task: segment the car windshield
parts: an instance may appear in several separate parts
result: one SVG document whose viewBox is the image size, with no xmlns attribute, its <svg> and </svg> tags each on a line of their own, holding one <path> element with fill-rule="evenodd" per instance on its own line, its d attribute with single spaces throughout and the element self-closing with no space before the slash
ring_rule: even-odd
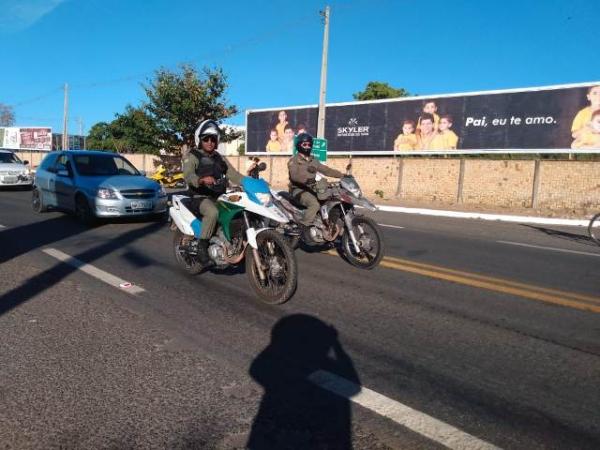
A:
<svg viewBox="0 0 600 450">
<path fill-rule="evenodd" d="M 136 168 L 126 160 L 118 155 L 103 155 L 91 154 L 89 155 L 76 155 L 74 158 L 76 168 L 78 173 L 83 176 L 102 176 L 125 175 L 140 175 Z"/>
<path fill-rule="evenodd" d="M 22 161 L 13 153 L 8 153 L 0 152 L 0 163 L 15 163 L 22 164 Z"/>
</svg>

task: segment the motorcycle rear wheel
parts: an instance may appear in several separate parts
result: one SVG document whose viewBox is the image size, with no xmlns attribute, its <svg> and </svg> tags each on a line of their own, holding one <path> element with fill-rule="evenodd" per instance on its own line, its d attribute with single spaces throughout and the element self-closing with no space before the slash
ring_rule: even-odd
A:
<svg viewBox="0 0 600 450">
<path fill-rule="evenodd" d="M 187 254 L 181 249 L 187 236 L 182 233 L 179 229 L 174 230 L 173 243 L 173 249 L 175 258 L 179 266 L 188 273 L 194 275 L 200 273 L 204 267 L 192 256 Z"/>
<path fill-rule="evenodd" d="M 352 227 L 360 248 L 360 253 L 356 253 L 355 249 L 350 237 L 350 233 L 346 229 L 342 237 L 341 244 L 341 252 L 343 257 L 352 265 L 361 269 L 370 270 L 376 267 L 380 262 L 384 255 L 384 244 L 382 235 L 377 224 L 373 219 L 360 215 L 356 215 L 352 220 Z"/>
<path fill-rule="evenodd" d="M 246 272 L 248 276 L 250 285 L 261 301 L 272 305 L 285 303 L 293 296 L 297 287 L 297 264 L 294 252 L 281 234 L 273 230 L 265 230 L 257 236 L 259 258 L 265 274 L 265 280 L 261 280 L 251 246 L 247 247 L 245 256 L 246 262 Z"/>
</svg>

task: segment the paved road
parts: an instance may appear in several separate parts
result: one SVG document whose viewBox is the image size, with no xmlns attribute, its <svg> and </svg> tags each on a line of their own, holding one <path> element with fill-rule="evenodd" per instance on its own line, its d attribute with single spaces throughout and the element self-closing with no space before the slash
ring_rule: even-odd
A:
<svg viewBox="0 0 600 450">
<path fill-rule="evenodd" d="M 383 266 L 367 273 L 350 267 L 336 256 L 298 251 L 300 283 L 295 298 L 280 307 L 265 306 L 252 297 L 244 271 L 189 277 L 173 264 L 168 227 L 156 222 L 121 222 L 86 228 L 60 213 L 34 214 L 29 207 L 30 192 L 0 191 L 0 369 L 0 440 L 9 448 L 85 447 L 242 448 L 250 441 L 257 448 L 344 448 L 352 441 L 355 448 L 440 448 L 441 442 L 452 448 L 600 448 L 600 248 L 588 241 L 583 228 L 543 227 L 383 213 L 373 215 L 383 227 L 387 248 Z M 135 295 L 114 287 L 53 257 L 59 251 L 144 289 Z"/>
</svg>

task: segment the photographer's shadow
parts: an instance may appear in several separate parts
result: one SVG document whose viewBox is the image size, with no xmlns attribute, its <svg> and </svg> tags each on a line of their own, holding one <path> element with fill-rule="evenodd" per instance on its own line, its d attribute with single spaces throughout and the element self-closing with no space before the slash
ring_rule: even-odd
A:
<svg viewBox="0 0 600 450">
<path fill-rule="evenodd" d="M 309 376 L 317 371 L 335 374 L 348 380 L 356 389 L 348 394 L 356 393 L 359 389 L 360 382 L 351 360 L 340 345 L 335 328 L 312 316 L 301 314 L 295 314 L 282 319 L 273 327 L 271 342 L 253 362 L 250 368 L 250 374 L 265 390 L 247 445 L 248 449 L 306 449 L 311 448 L 352 449 L 351 416 L 351 407 L 349 399 L 334 394 L 318 386 L 309 380 Z"/>
</svg>

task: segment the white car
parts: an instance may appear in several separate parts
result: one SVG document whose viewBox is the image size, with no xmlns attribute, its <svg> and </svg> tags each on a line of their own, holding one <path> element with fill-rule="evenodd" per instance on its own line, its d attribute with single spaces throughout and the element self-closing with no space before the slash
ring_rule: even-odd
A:
<svg viewBox="0 0 600 450">
<path fill-rule="evenodd" d="M 0 149 L 0 187 L 9 186 L 24 186 L 31 187 L 33 183 L 33 177 L 31 171 L 27 166 L 30 162 L 20 160 L 16 154 L 10 150 Z"/>
</svg>

